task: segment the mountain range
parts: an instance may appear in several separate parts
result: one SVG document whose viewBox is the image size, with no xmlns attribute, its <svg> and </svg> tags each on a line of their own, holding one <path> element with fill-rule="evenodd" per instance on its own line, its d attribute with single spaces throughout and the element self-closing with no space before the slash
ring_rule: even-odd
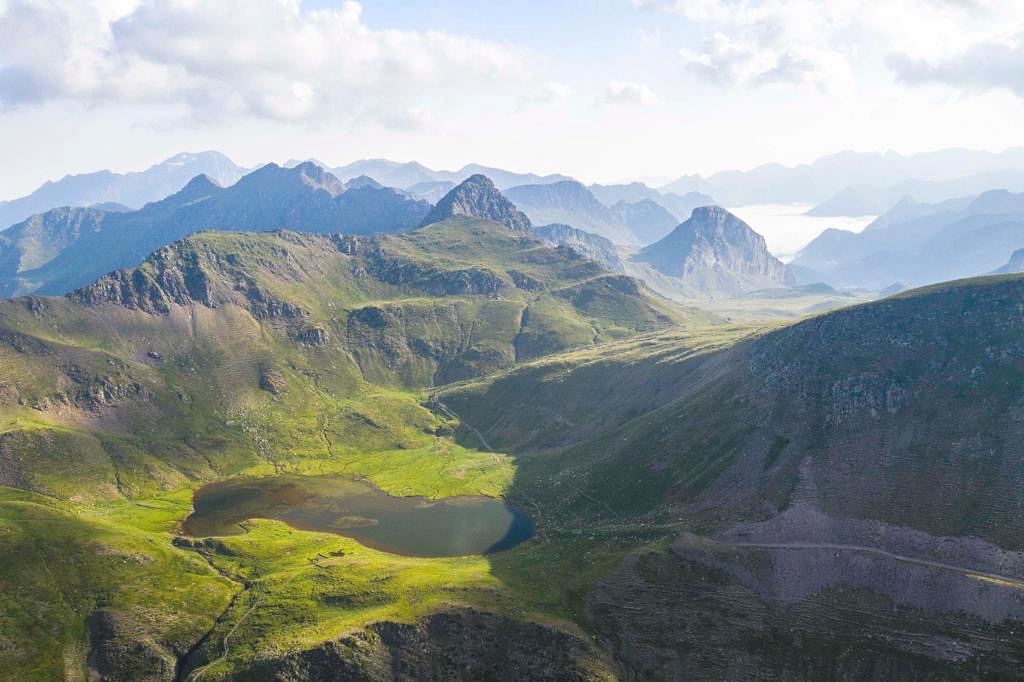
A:
<svg viewBox="0 0 1024 682">
<path fill-rule="evenodd" d="M 699 193 L 692 193 L 684 197 L 673 195 L 663 195 L 639 183 L 622 187 L 628 191 L 620 192 L 611 187 L 600 188 L 604 203 L 587 187 L 576 181 L 569 180 L 552 183 L 516 186 L 504 190 L 505 194 L 527 214 L 535 224 L 563 224 L 595 234 L 622 245 L 647 245 L 662 238 L 696 207 L 714 204 L 714 199 Z M 614 197 L 630 197 L 616 199 L 614 203 L 608 204 Z"/>
<path fill-rule="evenodd" d="M 471 174 L 429 204 L 362 172 L 342 180 L 315 162 L 261 167 L 226 187 L 203 175 L 139 210 L 54 207 L 0 234 L 0 278 L 9 293 L 32 292 L 0 303 L 0 679 L 353 679 L 643 680 L 668 679 L 1015 679 L 1024 659 L 1019 627 L 1024 620 L 1024 277 L 1010 274 L 947 282 L 787 323 L 728 323 L 716 314 L 668 299 L 711 301 L 745 294 L 768 298 L 795 283 L 793 270 L 770 255 L 760 234 L 723 207 L 700 205 L 658 241 L 631 253 L 572 224 L 532 227 L 530 209 L 625 219 L 579 183 L 531 184 L 503 192 L 485 175 Z M 1004 249 L 1018 233 L 1024 196 L 999 190 L 928 206 L 905 201 L 860 233 L 829 231 L 799 258 L 832 274 L 851 272 L 927 271 L 1015 267 L 1024 245 Z M 359 539 L 354 530 L 410 529 L 423 536 L 475 533 L 493 514 L 507 525 L 506 536 L 478 551 L 437 555 Z M 231 522 L 212 534 L 189 531 L 204 495 L 215 495 Z M 347 489 L 373 501 L 375 520 L 348 509 Z M 276 482 L 275 515 L 259 511 L 265 482 Z M 623 196 L 614 203 L 645 207 L 654 197 Z M 327 524 L 293 516 L 304 503 Z M 818 284 L 799 291 L 841 295 Z"/>
<path fill-rule="evenodd" d="M 880 288 L 897 281 L 920 285 L 987 273 L 1004 264 L 1014 251 L 1024 246 L 1024 195 L 1000 190 L 994 190 L 972 197 L 965 197 L 932 204 L 904 201 L 882 216 L 860 233 L 828 229 L 798 253 L 792 264 L 814 271 L 814 276 L 835 285 Z"/>
<path fill-rule="evenodd" d="M 401 163 L 382 159 L 369 159 L 354 162 L 346 165 L 327 169 L 344 181 L 360 175 L 367 175 L 386 185 L 399 188 L 408 188 L 415 185 L 430 182 L 450 182 L 456 185 L 474 175 L 486 175 L 500 189 L 506 189 L 516 185 L 553 183 L 572 179 L 566 176 L 557 174 L 543 176 L 531 173 L 518 173 L 477 164 L 469 164 L 456 171 L 433 170 L 416 162 Z"/>
<path fill-rule="evenodd" d="M 789 167 L 778 164 L 767 164 L 748 171 L 733 170 L 716 173 L 705 178 L 693 175 L 682 177 L 660 188 L 660 192 L 683 194 L 696 191 L 712 195 L 726 207 L 768 203 L 824 203 L 841 192 L 867 194 L 865 190 L 848 189 L 864 185 L 887 188 L 909 181 L 921 182 L 925 188 L 937 182 L 945 199 L 955 195 L 955 187 L 973 187 L 967 193 L 993 189 L 1008 189 L 1002 183 L 1011 180 L 1018 185 L 1024 170 L 1024 148 L 1014 148 L 998 153 L 960 149 L 950 149 L 916 154 L 843 152 L 826 156 L 811 163 Z M 843 211 L 842 215 L 877 214 L 880 203 L 850 196 L 842 196 L 834 200 L 833 207 L 820 210 Z M 892 204 L 915 191 L 912 185 L 897 191 Z M 926 202 L 932 195 L 923 193 L 917 200 Z"/>
<path fill-rule="evenodd" d="M 32 217 L 0 233 L 0 295 L 8 296 L 34 292 L 59 294 L 83 285 L 109 271 L 136 263 L 156 249 L 199 230 L 266 231 L 288 228 L 317 233 L 342 231 L 353 234 L 403 231 L 418 225 L 430 209 L 430 204 L 366 180 L 356 180 L 351 188 L 313 163 L 305 163 L 288 170 L 272 163 L 244 176 L 235 184 L 224 188 L 206 175 L 197 176 L 178 192 L 135 211 L 110 212 L 88 208 L 57 208 Z"/>
<path fill-rule="evenodd" d="M 904 200 L 909 200 L 918 203 L 938 203 L 960 197 L 979 194 L 992 189 L 1003 189 L 1017 192 L 1024 191 L 1024 170 L 985 173 L 951 180 L 938 181 L 906 180 L 890 187 L 880 187 L 864 184 L 847 188 L 808 211 L 806 215 L 819 216 L 851 216 L 884 214 Z"/>
<path fill-rule="evenodd" d="M 772 203 L 815 203 L 811 216 L 878 215 L 909 197 L 921 203 L 932 203 L 994 189 L 1024 191 L 1024 149 L 1010 149 L 999 153 L 954 149 L 911 155 L 845 152 L 823 157 L 812 163 L 789 167 L 771 163 L 748 171 L 723 171 L 706 177 L 688 174 L 656 190 L 638 182 L 610 185 L 594 184 L 586 187 L 597 200 L 609 208 L 622 201 L 633 204 L 649 198 L 679 219 L 686 219 L 694 207 L 716 204 L 726 206 Z M 176 155 L 144 171 L 121 174 L 104 171 L 71 176 L 44 184 L 30 195 L 0 202 L 0 229 L 47 210 L 66 206 L 87 207 L 114 202 L 134 210 L 179 190 L 196 175 L 205 174 L 226 187 L 248 172 L 217 151 Z M 384 159 L 366 159 L 335 168 L 317 159 L 310 160 L 345 182 L 361 176 L 370 177 L 385 186 L 408 191 L 413 197 L 435 202 L 458 183 L 475 174 L 487 175 L 501 190 L 524 185 L 552 184 L 573 180 L 568 175 L 521 173 L 471 163 L 455 171 L 435 170 L 416 162 L 397 162 Z M 284 167 L 293 167 L 303 162 L 291 160 Z"/>
<path fill-rule="evenodd" d="M 69 175 L 60 180 L 47 182 L 29 195 L 21 198 L 0 202 L 0 231 L 33 215 L 58 207 L 90 207 L 98 204 L 111 203 L 132 209 L 137 209 L 148 203 L 162 199 L 180 190 L 197 175 L 205 175 L 222 185 L 234 184 L 246 171 L 218 152 L 209 151 L 200 153 L 186 153 L 178 154 L 143 171 L 120 174 L 106 170 L 78 175 Z"/>
</svg>

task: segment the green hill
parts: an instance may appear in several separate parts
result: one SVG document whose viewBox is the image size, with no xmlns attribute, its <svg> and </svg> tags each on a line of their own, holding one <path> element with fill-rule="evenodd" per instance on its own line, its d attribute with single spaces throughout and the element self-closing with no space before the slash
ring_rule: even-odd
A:
<svg viewBox="0 0 1024 682">
<path fill-rule="evenodd" d="M 450 438 L 456 422 L 423 406 L 420 390 L 451 381 L 473 378 L 546 354 L 623 338 L 679 324 L 714 322 L 708 314 L 676 307 L 629 278 L 608 273 L 570 250 L 549 248 L 530 236 L 480 219 L 456 218 L 400 236 L 354 237 L 292 233 L 202 233 L 160 249 L 135 269 L 117 271 L 63 298 L 32 297 L 0 301 L 0 483 L 2 487 L 4 644 L 19 653 L 0 664 L 6 678 L 103 675 L 165 679 L 213 663 L 204 675 L 240 669 L 384 620 L 416 618 L 458 606 L 488 610 L 495 628 L 522 603 L 489 575 L 487 558 L 413 559 L 369 550 L 348 539 L 293 530 L 279 523 L 254 521 L 246 535 L 206 544 L 174 539 L 177 524 L 188 513 L 191 490 L 203 482 L 234 475 L 342 473 L 357 476 L 392 494 L 437 497 L 473 494 L 501 497 L 514 476 L 514 459 L 460 446 Z M 579 654 L 564 665 L 582 670 L 603 670 L 589 646 L 578 640 Z"/>
</svg>

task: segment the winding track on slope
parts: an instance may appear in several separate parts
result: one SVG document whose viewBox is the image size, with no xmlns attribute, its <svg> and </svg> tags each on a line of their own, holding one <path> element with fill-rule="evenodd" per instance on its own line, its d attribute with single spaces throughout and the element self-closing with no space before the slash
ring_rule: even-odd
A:
<svg viewBox="0 0 1024 682">
<path fill-rule="evenodd" d="M 783 549 L 802 550 L 800 549 L 842 551 L 868 554 L 888 559 L 956 573 L 977 579 L 997 582 L 1016 589 L 1024 590 L 1024 579 L 996 573 L 992 573 L 932 560 L 906 556 L 880 549 L 865 546 L 844 544 L 801 542 L 778 543 L 734 542 L 710 541 L 712 545 L 725 548 L 748 549 Z"/>
</svg>

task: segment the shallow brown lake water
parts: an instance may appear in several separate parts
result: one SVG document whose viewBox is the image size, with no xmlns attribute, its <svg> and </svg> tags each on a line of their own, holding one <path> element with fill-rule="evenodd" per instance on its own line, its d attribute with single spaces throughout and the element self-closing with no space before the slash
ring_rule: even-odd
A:
<svg viewBox="0 0 1024 682">
<path fill-rule="evenodd" d="M 389 495 L 364 482 L 338 475 L 318 476 L 281 475 L 263 478 L 234 478 L 204 486 L 194 493 L 193 511 L 182 524 L 185 533 L 194 537 L 228 535 L 244 532 L 240 524 L 248 519 L 261 518 L 278 520 L 298 529 L 328 532 L 352 538 L 367 546 L 397 554 L 429 557 L 489 554 L 509 549 L 531 537 L 534 529 L 533 521 L 520 511 L 497 500 L 484 497 L 455 497 L 434 501 L 419 497 L 397 497 Z"/>
</svg>

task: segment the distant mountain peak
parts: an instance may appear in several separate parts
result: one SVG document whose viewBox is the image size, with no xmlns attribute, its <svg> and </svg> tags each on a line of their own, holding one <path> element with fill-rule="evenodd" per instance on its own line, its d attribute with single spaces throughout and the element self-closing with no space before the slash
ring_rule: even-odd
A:
<svg viewBox="0 0 1024 682">
<path fill-rule="evenodd" d="M 795 278 L 785 265 L 769 253 L 764 238 L 743 221 L 725 209 L 717 206 L 703 206 L 693 210 L 690 218 L 676 227 L 668 236 L 638 252 L 634 260 L 647 264 L 662 275 L 679 279 L 691 290 L 708 295 L 740 295 L 748 291 L 795 284 Z"/>
<path fill-rule="evenodd" d="M 186 185 L 179 193 L 189 192 L 206 191 L 221 189 L 222 185 L 206 174 L 202 173 L 197 175 L 191 180 Z"/>
<path fill-rule="evenodd" d="M 223 190 L 222 186 L 204 173 L 195 176 L 179 191 L 155 203 L 164 205 L 181 206 L 199 201 Z"/>
<path fill-rule="evenodd" d="M 1024 273 L 1024 247 L 1013 252 L 1008 262 L 1004 265 L 990 274 L 1011 274 Z"/>
<path fill-rule="evenodd" d="M 305 161 L 291 168 L 284 167 L 272 162 L 265 165 L 244 177 L 240 182 L 247 184 L 276 183 L 282 183 L 297 182 L 314 189 L 323 190 L 332 196 L 336 196 L 343 193 L 346 189 L 345 185 L 332 174 L 311 161 Z"/>
<path fill-rule="evenodd" d="M 345 185 L 348 189 L 356 189 L 366 187 L 371 187 L 377 189 L 383 188 L 384 186 L 373 178 L 366 175 L 360 175 L 346 182 Z"/>
<path fill-rule="evenodd" d="M 0 231 L 33 215 L 40 214 L 57 207 L 67 206 L 80 207 L 106 203 L 116 203 L 136 210 L 149 203 L 160 201 L 182 190 L 188 182 L 200 174 L 205 174 L 225 186 L 232 184 L 242 177 L 245 170 L 237 166 L 227 156 L 215 151 L 180 153 L 140 171 L 117 173 L 107 170 L 65 176 L 58 181 L 47 181 L 29 195 L 0 203 Z"/>
<path fill-rule="evenodd" d="M 493 221 L 515 230 L 528 232 L 533 228 L 529 218 L 501 193 L 489 178 L 481 174 L 475 174 L 463 181 L 442 198 L 424 220 L 422 225 L 432 224 L 456 216 L 470 216 Z"/>
</svg>

